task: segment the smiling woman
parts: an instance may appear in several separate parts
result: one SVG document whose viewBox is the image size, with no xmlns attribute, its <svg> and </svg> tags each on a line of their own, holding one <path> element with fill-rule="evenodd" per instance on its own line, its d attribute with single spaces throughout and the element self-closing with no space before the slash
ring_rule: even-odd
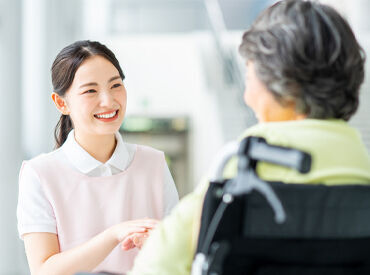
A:
<svg viewBox="0 0 370 275">
<path fill-rule="evenodd" d="M 77 109 L 82 109 L 92 103 L 93 99 L 84 98 L 89 97 L 91 93 L 100 93 L 121 87 L 119 93 L 124 98 L 114 104 L 118 104 L 124 99 L 123 109 L 121 113 L 120 123 L 122 123 L 126 107 L 126 91 L 123 85 L 123 81 L 125 77 L 117 59 L 112 52 L 103 45 L 97 42 L 85 41 L 81 41 L 66 47 L 56 58 L 52 67 L 52 79 L 54 90 L 52 97 L 58 109 L 62 114 L 61 118 L 55 130 L 56 142 L 56 148 L 60 147 L 66 139 L 68 134 L 72 128 L 72 120 L 74 124 L 79 122 L 79 116 L 74 114 L 68 115 L 72 112 L 67 107 L 73 108 L 77 105 Z M 94 95 L 95 101 L 100 99 Z M 65 102 L 69 101 L 68 107 Z M 84 97 L 78 97 L 83 95 Z"/>
<path fill-rule="evenodd" d="M 36 157 L 23 163 L 19 176 L 18 227 L 20 236 L 24 241 L 31 274 L 73 274 L 79 271 L 104 271 L 122 273 L 130 268 L 139 249 L 159 220 L 169 213 L 179 199 L 172 177 L 166 164 L 163 152 L 148 147 L 125 143 L 118 131 L 126 113 L 127 93 L 123 83 L 124 75 L 118 61 L 110 50 L 98 42 L 79 41 L 62 49 L 52 65 L 52 79 L 54 91 L 51 96 L 56 107 L 62 114 L 55 130 L 56 150 Z"/>
<path fill-rule="evenodd" d="M 72 82 L 65 95 L 62 96 L 55 92 L 52 94 L 52 98 L 59 111 L 64 115 L 68 115 L 73 122 L 75 139 L 81 144 L 85 144 L 85 150 L 98 160 L 102 162 L 106 162 L 110 156 L 96 150 L 95 137 L 99 136 L 99 140 L 103 135 L 106 140 L 106 144 L 110 144 L 111 150 L 115 148 L 114 138 L 114 134 L 122 123 L 126 109 L 127 94 L 122 80 L 125 76 L 111 62 L 104 57 L 95 55 L 82 62 L 77 71 Z M 61 133 L 60 140 L 65 136 L 63 128 L 57 129 Z M 61 123 L 59 127 L 64 127 Z"/>
</svg>

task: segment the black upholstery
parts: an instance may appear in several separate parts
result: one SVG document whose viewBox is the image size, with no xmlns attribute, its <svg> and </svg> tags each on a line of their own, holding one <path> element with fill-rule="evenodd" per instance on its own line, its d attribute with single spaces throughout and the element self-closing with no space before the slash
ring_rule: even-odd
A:
<svg viewBox="0 0 370 275">
<path fill-rule="evenodd" d="M 206 255 L 206 261 L 202 274 L 291 275 L 327 275 L 370 274 L 370 186 L 364 185 L 342 185 L 334 186 L 299 184 L 288 184 L 273 182 L 268 183 L 281 202 L 286 215 L 286 220 L 281 224 L 276 223 L 273 210 L 263 195 L 254 190 L 240 194 L 234 194 L 232 202 L 227 204 L 209 246 L 204 244 L 211 233 L 210 226 L 215 213 L 222 203 L 222 199 L 228 188 L 240 175 L 242 167 L 239 165 L 237 178 L 229 181 L 211 183 L 207 192 L 202 213 L 200 234 L 198 241 L 197 252 Z M 255 173 L 257 159 L 252 159 L 249 154 L 246 168 L 250 169 L 248 173 Z M 275 159 L 284 159 L 283 155 Z"/>
</svg>

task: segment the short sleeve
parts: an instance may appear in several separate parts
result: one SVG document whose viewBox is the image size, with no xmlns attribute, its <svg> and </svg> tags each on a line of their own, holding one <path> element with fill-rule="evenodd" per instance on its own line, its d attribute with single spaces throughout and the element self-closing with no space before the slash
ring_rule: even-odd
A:
<svg viewBox="0 0 370 275">
<path fill-rule="evenodd" d="M 168 167 L 166 163 L 164 165 L 164 216 L 167 216 L 178 202 L 179 202 L 179 198 L 177 190 L 173 179 Z"/>
<path fill-rule="evenodd" d="M 42 232 L 57 233 L 56 228 L 56 222 L 53 209 L 43 190 L 39 177 L 36 172 L 27 162 L 23 162 L 19 177 L 19 187 L 17 211 L 18 226 L 18 230 L 20 238 L 23 239 L 23 235 L 26 233 L 37 232 Z"/>
</svg>

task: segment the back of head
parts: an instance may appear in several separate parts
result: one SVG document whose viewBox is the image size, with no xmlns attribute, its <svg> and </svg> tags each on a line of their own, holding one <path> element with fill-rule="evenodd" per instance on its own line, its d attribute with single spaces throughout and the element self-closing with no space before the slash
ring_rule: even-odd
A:
<svg viewBox="0 0 370 275">
<path fill-rule="evenodd" d="M 336 11 L 331 7 L 310 1 L 296 0 L 286 0 L 277 3 L 266 10 L 258 17 L 249 30 L 244 33 L 242 43 L 239 49 L 241 55 L 255 64 L 257 75 L 281 104 L 291 101 L 295 102 L 296 111 L 305 115 L 309 118 L 325 119 L 334 118 L 347 120 L 356 112 L 359 102 L 359 90 L 364 78 L 364 69 L 365 55 L 346 20 Z"/>
</svg>

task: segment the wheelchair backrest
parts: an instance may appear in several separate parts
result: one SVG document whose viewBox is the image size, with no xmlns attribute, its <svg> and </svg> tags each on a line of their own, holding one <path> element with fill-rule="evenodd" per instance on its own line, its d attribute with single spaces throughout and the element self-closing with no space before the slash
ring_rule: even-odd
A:
<svg viewBox="0 0 370 275">
<path fill-rule="evenodd" d="M 370 274 L 370 186 L 349 184 L 334 186 L 299 184 L 287 184 L 276 182 L 262 182 L 269 186 L 281 203 L 286 218 L 283 223 L 276 223 L 274 210 L 263 195 L 256 189 L 251 188 L 232 196 L 232 200 L 225 203 L 225 195 L 232 185 L 238 180 L 241 186 L 240 174 L 246 171 L 258 178 L 255 169 L 259 160 L 256 156 L 252 157 L 250 153 L 252 148 L 248 148 L 247 153 L 243 153 L 245 158 L 243 162 L 239 164 L 237 177 L 231 180 L 211 183 L 206 195 L 202 213 L 200 234 L 198 240 L 197 257 L 202 255 L 201 274 L 311 274 Z M 288 166 L 307 171 L 309 166 L 307 158 L 292 151 L 287 151 L 290 155 L 290 162 Z M 274 150 L 273 157 L 275 161 L 283 160 L 287 163 L 287 158 L 281 157 L 282 147 L 271 146 L 266 143 L 263 150 L 264 162 L 270 146 Z M 244 177 L 243 180 L 248 181 L 254 180 L 254 177 Z M 245 141 L 249 146 L 253 148 L 253 142 Z M 304 165 L 297 164 L 293 164 L 294 159 Z M 260 139 L 257 143 L 261 145 L 264 141 Z M 233 190 L 242 190 L 233 186 Z M 239 149 L 239 157 L 243 150 Z"/>
</svg>

